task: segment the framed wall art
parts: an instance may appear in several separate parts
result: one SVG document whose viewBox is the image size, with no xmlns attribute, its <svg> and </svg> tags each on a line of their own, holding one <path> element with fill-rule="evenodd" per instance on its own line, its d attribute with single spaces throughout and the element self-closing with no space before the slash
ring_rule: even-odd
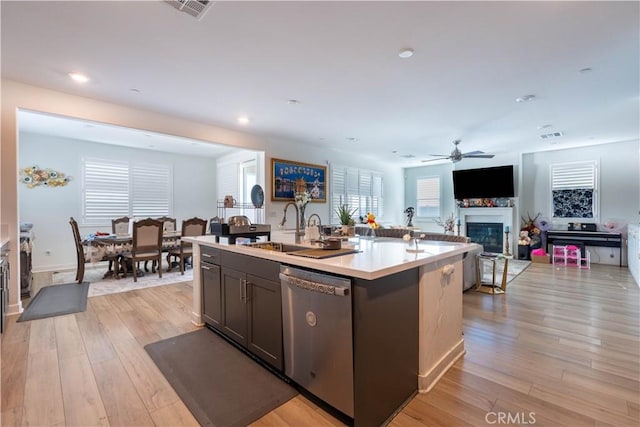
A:
<svg viewBox="0 0 640 427">
<path fill-rule="evenodd" d="M 271 201 L 290 201 L 294 200 L 295 193 L 307 191 L 311 198 L 311 202 L 326 202 L 327 186 L 326 175 L 327 177 L 327 167 L 325 166 L 271 158 L 272 184 Z"/>
</svg>

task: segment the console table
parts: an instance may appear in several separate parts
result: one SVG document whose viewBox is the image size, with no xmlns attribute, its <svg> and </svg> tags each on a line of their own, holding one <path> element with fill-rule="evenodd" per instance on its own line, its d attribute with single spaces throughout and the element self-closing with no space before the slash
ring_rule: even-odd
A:
<svg viewBox="0 0 640 427">
<path fill-rule="evenodd" d="M 564 245 L 573 244 L 581 246 L 589 246 L 612 247 L 620 249 L 620 267 L 622 267 L 622 234 L 618 233 L 581 231 L 565 231 L 549 230 L 547 233 L 547 246 L 555 244 L 558 245 Z"/>
</svg>

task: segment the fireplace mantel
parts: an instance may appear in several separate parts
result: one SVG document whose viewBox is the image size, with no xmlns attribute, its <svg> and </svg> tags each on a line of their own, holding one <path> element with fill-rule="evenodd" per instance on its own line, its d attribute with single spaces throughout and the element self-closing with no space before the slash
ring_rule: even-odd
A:
<svg viewBox="0 0 640 427">
<path fill-rule="evenodd" d="M 469 208 L 458 208 L 458 218 L 460 222 L 460 234 L 466 236 L 466 222 L 487 222 L 502 223 L 504 227 L 508 226 L 511 231 L 509 238 L 510 253 L 514 255 L 514 250 L 517 251 L 517 246 L 514 246 L 514 242 L 516 242 L 518 231 L 514 229 L 514 208 L 510 207 L 473 207 Z"/>
</svg>

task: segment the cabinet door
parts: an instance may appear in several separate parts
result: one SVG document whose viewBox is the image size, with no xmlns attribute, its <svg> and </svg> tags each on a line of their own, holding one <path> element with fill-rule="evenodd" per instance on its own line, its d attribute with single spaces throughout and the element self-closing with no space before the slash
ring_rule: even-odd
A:
<svg viewBox="0 0 640 427">
<path fill-rule="evenodd" d="M 247 307 L 245 297 L 246 287 L 245 283 L 247 274 L 224 266 L 221 269 L 221 277 L 223 304 L 222 317 L 223 315 L 222 332 L 230 338 L 246 347 L 247 345 Z"/>
<path fill-rule="evenodd" d="M 248 319 L 249 324 L 248 333 L 248 349 L 262 359 L 280 371 L 283 371 L 282 317 L 281 284 L 276 282 L 248 274 L 247 279 Z"/>
<path fill-rule="evenodd" d="M 203 307 L 205 322 L 218 330 L 222 329 L 223 312 L 222 297 L 222 290 L 220 272 L 220 266 L 207 263 L 201 263 L 201 271 L 203 294 Z"/>
</svg>

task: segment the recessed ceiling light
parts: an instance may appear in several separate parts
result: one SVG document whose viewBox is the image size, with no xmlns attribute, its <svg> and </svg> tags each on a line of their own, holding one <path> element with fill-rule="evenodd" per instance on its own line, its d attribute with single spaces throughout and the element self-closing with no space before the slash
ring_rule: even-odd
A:
<svg viewBox="0 0 640 427">
<path fill-rule="evenodd" d="M 139 89 L 135 88 L 131 88 L 130 91 L 137 93 L 140 93 L 141 91 Z"/>
<path fill-rule="evenodd" d="M 578 71 L 581 73 L 588 73 L 592 71 L 592 68 L 588 67 L 584 68 L 583 68 Z"/>
<path fill-rule="evenodd" d="M 398 56 L 401 58 L 409 58 L 414 55 L 414 50 L 410 48 L 404 48 L 399 51 Z"/>
<path fill-rule="evenodd" d="M 350 142 L 355 142 L 359 141 L 359 139 L 354 137 L 347 137 L 346 140 Z"/>
<path fill-rule="evenodd" d="M 80 73 L 72 72 L 68 74 L 70 78 L 79 83 L 85 83 L 89 81 L 89 78 L 85 75 Z"/>
<path fill-rule="evenodd" d="M 544 124 L 539 126 L 536 128 L 540 130 L 552 127 L 552 125 L 550 124 Z"/>
<path fill-rule="evenodd" d="M 292 105 L 296 105 L 302 103 L 298 100 L 294 99 L 290 99 L 286 102 L 288 102 L 288 104 Z"/>
<path fill-rule="evenodd" d="M 393 150 L 392 153 L 395 154 L 397 153 L 397 150 Z"/>
<path fill-rule="evenodd" d="M 249 123 L 249 118 L 245 116 L 239 116 L 237 120 L 239 124 L 245 125 Z"/>
<path fill-rule="evenodd" d="M 532 94 L 528 94 L 521 97 L 516 98 L 516 102 L 521 103 L 521 102 L 525 102 L 533 100 L 535 97 L 536 96 Z"/>
</svg>

